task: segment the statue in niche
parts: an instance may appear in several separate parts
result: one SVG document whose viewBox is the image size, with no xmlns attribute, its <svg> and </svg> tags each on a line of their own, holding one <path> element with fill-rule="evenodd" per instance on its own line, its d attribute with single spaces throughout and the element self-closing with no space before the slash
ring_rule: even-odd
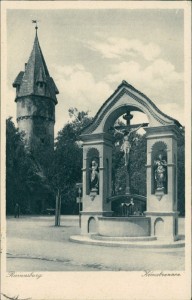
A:
<svg viewBox="0 0 192 300">
<path fill-rule="evenodd" d="M 166 175 L 166 171 L 167 163 L 165 159 L 164 161 L 162 154 L 159 154 L 158 157 L 158 159 L 154 161 L 155 169 L 155 178 L 157 185 L 157 190 L 161 190 L 165 189 L 165 185 L 167 180 Z"/>
<path fill-rule="evenodd" d="M 92 160 L 91 165 L 90 172 L 91 170 L 90 179 L 90 187 L 91 191 L 98 191 L 99 189 L 99 172 L 98 163 L 94 160 Z"/>
</svg>

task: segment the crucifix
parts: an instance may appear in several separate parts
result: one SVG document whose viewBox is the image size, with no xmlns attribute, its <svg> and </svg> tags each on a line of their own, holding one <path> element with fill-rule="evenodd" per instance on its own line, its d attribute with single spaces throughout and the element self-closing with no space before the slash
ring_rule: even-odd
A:
<svg viewBox="0 0 192 300">
<path fill-rule="evenodd" d="M 125 166 L 126 180 L 126 195 L 130 195 L 129 173 L 129 155 L 131 147 L 130 136 L 132 133 L 138 130 L 142 127 L 144 127 L 148 126 L 148 123 L 144 123 L 131 125 L 130 122 L 133 117 L 133 116 L 129 110 L 127 112 L 123 117 L 126 121 L 126 125 L 120 126 L 114 126 L 115 132 L 120 134 L 123 135 L 123 142 L 121 147 L 121 151 L 125 152 L 124 153 Z"/>
</svg>

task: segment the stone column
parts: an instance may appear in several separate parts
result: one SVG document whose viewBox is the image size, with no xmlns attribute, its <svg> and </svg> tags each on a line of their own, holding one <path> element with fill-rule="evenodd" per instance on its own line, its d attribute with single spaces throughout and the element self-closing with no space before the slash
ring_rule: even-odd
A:
<svg viewBox="0 0 192 300">
<path fill-rule="evenodd" d="M 103 134 L 93 134 L 81 136 L 83 143 L 83 169 L 82 167 L 83 175 L 83 197 L 82 195 L 83 208 L 81 212 L 81 234 L 89 234 L 97 232 L 98 220 L 98 216 L 103 216 L 112 215 L 111 207 L 111 203 L 107 202 L 107 197 L 110 197 L 111 183 L 112 155 L 112 145 L 111 136 L 108 134 L 101 133 Z M 97 158 L 99 163 L 99 190 L 91 190 L 89 185 L 90 167 L 90 163 L 93 158 Z M 107 177 L 107 171 L 110 174 Z M 108 160 L 108 167 L 106 161 L 106 160 Z"/>
<path fill-rule="evenodd" d="M 175 125 L 171 125 L 167 126 L 151 127 L 145 129 L 147 133 L 147 166 L 147 211 L 145 212 L 146 216 L 151 217 L 151 236 L 155 235 L 159 239 L 164 239 L 168 240 L 173 241 L 178 239 L 178 234 L 177 230 L 178 226 L 177 195 L 177 140 L 180 133 L 179 128 Z M 154 166 L 153 155 L 154 147 L 158 152 L 158 146 L 164 144 L 164 150 L 166 151 L 167 167 L 167 179 L 166 190 L 156 189 L 153 187 L 154 183 L 154 172 L 153 170 Z"/>
</svg>

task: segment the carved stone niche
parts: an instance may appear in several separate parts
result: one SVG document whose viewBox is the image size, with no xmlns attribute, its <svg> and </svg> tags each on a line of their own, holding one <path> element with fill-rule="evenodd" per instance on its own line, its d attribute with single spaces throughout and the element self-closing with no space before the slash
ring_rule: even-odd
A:
<svg viewBox="0 0 192 300">
<path fill-rule="evenodd" d="M 159 141 L 154 144 L 152 148 L 152 186 L 152 194 L 155 194 L 159 201 L 160 200 L 161 200 L 164 195 L 167 194 L 167 180 L 168 182 L 167 173 L 167 145 L 163 142 Z"/>
<path fill-rule="evenodd" d="M 90 195 L 92 202 L 99 193 L 99 153 L 97 149 L 93 148 L 90 148 L 87 155 L 87 194 Z"/>
</svg>

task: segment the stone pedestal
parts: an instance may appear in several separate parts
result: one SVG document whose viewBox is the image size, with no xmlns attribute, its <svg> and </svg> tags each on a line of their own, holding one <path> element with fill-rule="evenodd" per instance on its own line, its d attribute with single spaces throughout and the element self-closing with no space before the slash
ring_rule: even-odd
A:
<svg viewBox="0 0 192 300">
<path fill-rule="evenodd" d="M 163 213 L 157 212 L 146 212 L 145 215 L 151 218 L 151 236 L 155 236 L 158 240 L 166 240 L 171 242 L 174 241 L 178 240 L 178 212 L 161 212 Z"/>
<path fill-rule="evenodd" d="M 177 198 L 177 136 L 179 133 L 178 128 L 174 125 L 168 125 L 170 126 L 165 126 L 150 128 L 146 128 L 147 136 L 147 206 L 147 210 L 145 213 L 145 215 L 151 218 L 151 234 L 155 236 L 159 239 L 166 239 L 172 241 L 177 240 L 178 230 L 177 231 L 178 225 Z M 166 180 L 164 183 L 164 187 L 156 187 L 154 167 L 155 156 L 158 152 L 165 153 L 166 159 Z"/>
</svg>

